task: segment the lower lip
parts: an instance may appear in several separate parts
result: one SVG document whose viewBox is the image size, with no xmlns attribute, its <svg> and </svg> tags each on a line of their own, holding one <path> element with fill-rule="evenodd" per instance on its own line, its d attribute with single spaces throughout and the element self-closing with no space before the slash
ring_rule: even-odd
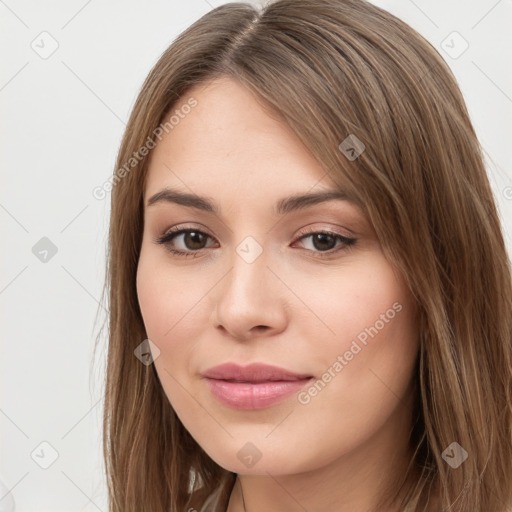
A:
<svg viewBox="0 0 512 512">
<path fill-rule="evenodd" d="M 301 390 L 312 378 L 290 381 L 269 381 L 256 383 L 244 382 L 237 382 L 207 378 L 206 379 L 212 393 L 218 400 L 224 404 L 237 409 L 250 410 L 262 409 L 270 406 Z"/>
</svg>

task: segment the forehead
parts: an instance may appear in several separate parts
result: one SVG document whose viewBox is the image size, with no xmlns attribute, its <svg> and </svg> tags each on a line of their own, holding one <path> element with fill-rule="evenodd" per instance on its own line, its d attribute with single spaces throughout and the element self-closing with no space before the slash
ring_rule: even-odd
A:
<svg viewBox="0 0 512 512">
<path fill-rule="evenodd" d="M 262 200 L 270 194 L 281 196 L 283 190 L 307 190 L 314 186 L 319 187 L 334 186 L 320 164 L 303 144 L 293 130 L 259 99 L 234 80 L 225 77 L 190 88 L 176 103 L 166 119 L 173 115 L 174 126 L 163 137 L 152 151 L 146 184 L 145 198 L 149 197 L 164 186 L 177 187 L 198 193 L 200 191 L 215 195 L 237 193 L 249 197 L 262 196 Z M 191 98 L 197 102 L 193 108 L 180 110 Z"/>
</svg>

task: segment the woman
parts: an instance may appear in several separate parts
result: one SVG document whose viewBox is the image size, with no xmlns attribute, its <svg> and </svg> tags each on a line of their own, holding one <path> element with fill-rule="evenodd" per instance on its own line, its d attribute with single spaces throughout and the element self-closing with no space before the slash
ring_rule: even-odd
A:
<svg viewBox="0 0 512 512">
<path fill-rule="evenodd" d="M 110 328 L 104 424 L 104 448 L 112 512 L 129 511 L 382 511 L 509 512 L 512 503 L 511 274 L 501 229 L 478 142 L 455 79 L 434 48 L 408 26 L 390 14 L 362 0 L 276 0 L 259 12 L 247 4 L 228 4 L 212 10 L 181 34 L 160 58 L 143 85 L 126 128 L 113 179 L 107 286 L 110 304 Z"/>
</svg>

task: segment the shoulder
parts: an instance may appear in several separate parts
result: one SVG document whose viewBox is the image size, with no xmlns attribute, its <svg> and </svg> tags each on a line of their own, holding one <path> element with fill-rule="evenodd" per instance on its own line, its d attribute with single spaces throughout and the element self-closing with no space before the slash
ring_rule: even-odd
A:
<svg viewBox="0 0 512 512">
<path fill-rule="evenodd" d="M 219 486 L 214 492 L 212 492 L 204 488 L 200 488 L 192 493 L 185 512 L 224 512 L 223 509 L 218 510 L 219 500 L 223 486 Z"/>
</svg>

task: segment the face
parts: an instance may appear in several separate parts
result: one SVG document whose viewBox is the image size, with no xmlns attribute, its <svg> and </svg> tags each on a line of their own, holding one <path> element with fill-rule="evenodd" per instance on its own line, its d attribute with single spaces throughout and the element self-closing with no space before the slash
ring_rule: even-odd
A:
<svg viewBox="0 0 512 512">
<path fill-rule="evenodd" d="M 162 386 L 180 421 L 211 458 L 221 466 L 239 474 L 288 474 L 307 471 L 354 456 L 370 446 L 384 446 L 408 431 L 408 400 L 418 348 L 416 310 L 412 295 L 383 254 L 375 232 L 357 205 L 344 196 L 319 199 L 318 193 L 340 192 L 287 125 L 270 115 L 252 95 L 236 82 L 223 78 L 192 88 L 176 109 L 193 97 L 198 103 L 173 126 L 152 151 L 144 197 L 145 211 L 143 239 L 137 275 L 137 294 L 148 337 L 160 351 L 154 362 Z M 209 369 L 227 362 L 245 367 L 253 362 L 276 366 L 293 374 L 285 377 L 279 373 L 232 374 L 206 378 Z M 287 197 L 315 194 L 318 200 L 280 202 Z M 200 204 L 179 195 L 190 194 L 204 198 Z"/>
</svg>

